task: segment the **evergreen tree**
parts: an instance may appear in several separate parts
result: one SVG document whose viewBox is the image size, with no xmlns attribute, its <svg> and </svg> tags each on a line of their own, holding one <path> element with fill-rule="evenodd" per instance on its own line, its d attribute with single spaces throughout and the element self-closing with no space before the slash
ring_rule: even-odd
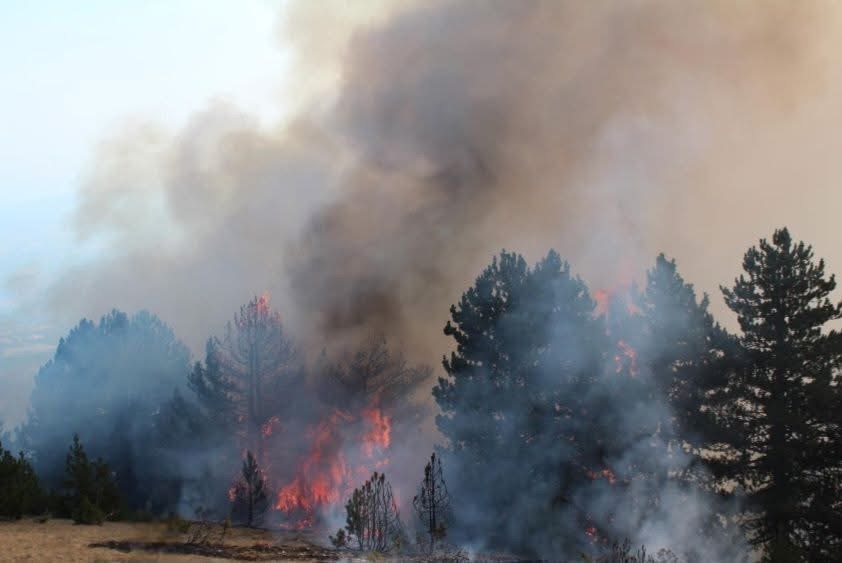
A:
<svg viewBox="0 0 842 563">
<path fill-rule="evenodd" d="M 708 310 L 709 300 L 706 294 L 698 301 L 692 285 L 685 282 L 678 272 L 675 261 L 669 260 L 662 254 L 657 257 L 655 266 L 647 272 L 647 283 L 637 302 L 642 320 L 642 329 L 637 339 L 641 360 L 652 379 L 654 395 L 652 401 L 664 401 L 663 419 L 658 422 L 660 436 L 671 446 L 665 469 L 686 469 L 687 460 L 678 459 L 682 453 L 691 454 L 702 473 L 702 450 L 711 447 L 718 441 L 717 427 L 713 418 L 714 393 L 726 383 L 727 363 L 723 356 L 732 356 L 736 348 L 736 340 L 716 323 Z M 700 472 L 691 471 L 694 478 L 702 478 Z"/>
<path fill-rule="evenodd" d="M 425 466 L 424 475 L 419 492 L 412 500 L 425 534 L 429 537 L 429 550 L 433 553 L 437 541 L 446 538 L 447 522 L 450 505 L 450 496 L 444 478 L 440 459 L 433 453 L 429 461 Z"/>
<path fill-rule="evenodd" d="M 207 415 L 205 424 L 206 430 L 218 430 L 227 431 L 234 427 L 238 420 L 237 409 L 238 387 L 236 380 L 223 372 L 220 361 L 219 342 L 212 338 L 206 343 L 204 364 L 196 362 L 188 377 L 188 385 L 202 409 L 202 413 Z M 177 396 L 176 401 L 181 402 L 183 398 Z M 182 404 L 176 406 L 187 407 Z"/>
<path fill-rule="evenodd" d="M 400 410 L 403 420 L 421 420 L 420 405 L 413 403 L 419 388 L 430 379 L 432 370 L 427 366 L 410 364 L 401 353 L 391 350 L 385 337 L 376 335 L 365 340 L 353 350 L 341 353 L 331 362 L 324 353 L 315 371 L 318 376 L 317 389 L 320 399 L 330 408 L 342 408 L 354 411 L 376 406 L 391 410 Z"/>
<path fill-rule="evenodd" d="M 196 502 L 220 511 L 229 511 L 234 489 L 229 489 L 231 474 L 239 470 L 240 452 L 249 451 L 259 466 L 282 465 L 286 457 L 296 454 L 297 434 L 286 432 L 272 432 L 273 425 L 293 419 L 297 409 L 306 409 L 306 401 L 289 401 L 289 396 L 300 396 L 306 389 L 304 385 L 305 369 L 301 358 L 283 326 L 279 313 L 271 309 L 268 296 L 254 298 L 240 309 L 226 326 L 222 338 L 210 338 L 206 345 L 204 361 L 195 363 L 188 376 L 189 395 L 175 394 L 160 412 L 160 430 L 166 442 L 189 452 L 194 462 L 184 474 L 182 490 Z M 219 495 L 220 491 L 229 491 L 229 495 Z"/>
<path fill-rule="evenodd" d="M 257 460 L 251 452 L 247 450 L 241 471 L 241 477 L 235 485 L 232 491 L 232 511 L 234 518 L 245 523 L 249 527 L 262 522 L 265 513 L 269 506 L 267 494 L 268 490 L 266 482 L 262 472 L 258 466 Z"/>
<path fill-rule="evenodd" d="M 651 458 L 651 503 L 662 504 L 664 491 L 683 499 L 704 503 L 709 510 L 700 514 L 700 518 L 684 524 L 685 532 L 690 536 L 711 538 L 712 542 L 699 542 L 692 545 L 721 546 L 722 551 L 715 556 L 709 552 L 686 555 L 700 559 L 713 558 L 735 561 L 744 556 L 742 532 L 735 523 L 735 504 L 721 501 L 730 488 L 722 470 L 723 460 L 733 459 L 736 450 L 726 442 L 729 430 L 717 415 L 731 399 L 728 383 L 738 345 L 735 338 L 717 324 L 708 310 L 709 302 L 707 295 L 697 298 L 694 288 L 681 277 L 674 260 L 669 260 L 662 254 L 657 257 L 653 268 L 647 272 L 646 285 L 634 301 L 633 308 L 639 320 L 634 333 L 626 336 L 635 346 L 640 377 L 649 387 L 645 396 L 654 417 L 653 442 L 660 445 Z"/>
<path fill-rule="evenodd" d="M 432 392 L 443 413 L 436 419 L 439 429 L 449 442 L 447 454 L 455 475 L 464 476 L 455 482 L 460 497 L 477 505 L 459 511 L 472 516 L 460 522 L 460 532 L 472 537 L 485 537 L 508 548 L 550 553 L 562 547 L 548 544 L 574 542 L 575 526 L 558 529 L 546 523 L 560 521 L 560 513 L 576 504 L 572 492 L 594 480 L 593 474 L 605 468 L 600 439 L 607 434 L 593 431 L 593 417 L 600 415 L 592 393 L 604 370 L 607 349 L 603 321 L 594 315 L 595 304 L 582 281 L 571 274 L 569 266 L 552 251 L 531 270 L 520 255 L 504 252 L 487 267 L 452 309 L 444 332 L 456 341 L 456 350 L 442 362 L 448 377 L 441 378 Z M 585 510 L 577 510 L 584 519 Z"/>
<path fill-rule="evenodd" d="M 16 457 L 2 447 L 0 442 L 0 517 L 18 519 L 27 514 L 33 514 L 43 508 L 44 496 L 33 468 L 22 452 Z"/>
<path fill-rule="evenodd" d="M 842 434 L 839 375 L 842 368 L 842 333 L 829 329 L 828 323 L 842 318 L 842 305 L 834 304 L 828 298 L 837 285 L 833 276 L 826 276 L 824 260 L 815 260 L 811 246 L 793 241 L 787 229 L 776 230 L 770 242 L 764 239 L 746 252 L 743 262 L 744 274 L 735 280 L 733 288 L 722 288 L 728 307 L 736 313 L 740 327 L 743 365 L 729 383 L 730 401 L 719 411 L 732 434 L 729 445 L 740 454 L 731 458 L 730 475 L 743 489 L 748 513 L 747 522 L 753 543 L 764 546 L 769 561 L 831 561 L 842 551 L 842 508 L 840 487 Z"/>
<path fill-rule="evenodd" d="M 394 548 L 402 539 L 403 529 L 390 484 L 385 478 L 384 474 L 374 472 L 371 478 L 360 487 L 355 489 L 346 504 L 346 527 L 330 539 L 335 546 L 342 547 L 355 544 L 359 550 L 385 552 Z"/>
<path fill-rule="evenodd" d="M 64 488 L 64 511 L 79 523 L 87 524 L 100 523 L 106 518 L 114 515 L 119 511 L 121 503 L 119 493 L 109 466 L 101 459 L 90 461 L 78 435 L 76 433 L 66 458 Z"/>
<path fill-rule="evenodd" d="M 165 483 L 172 477 L 170 465 L 160 463 L 161 434 L 156 431 L 161 406 L 183 383 L 189 368 L 189 351 L 175 336 L 170 328 L 153 315 L 143 312 L 130 316 L 115 310 L 96 323 L 84 319 L 59 342 L 53 359 L 41 368 L 36 376 L 27 420 L 21 431 L 22 448 L 31 453 L 36 471 L 46 486 L 52 488 L 60 487 L 68 428 L 85 435 L 87 451 L 94 457 L 107 459 L 129 509 L 164 510 L 173 499 L 170 488 L 158 489 L 158 483 Z"/>
<path fill-rule="evenodd" d="M 189 384 L 200 404 L 214 426 L 236 435 L 240 446 L 255 453 L 262 460 L 264 452 L 260 429 L 273 417 L 281 414 L 288 405 L 278 400 L 303 381 L 304 372 L 297 351 L 282 325 L 280 315 L 271 309 L 268 296 L 254 298 L 242 307 L 232 322 L 228 322 L 223 339 L 212 338 L 207 342 L 204 366 L 196 364 L 189 378 Z"/>
</svg>

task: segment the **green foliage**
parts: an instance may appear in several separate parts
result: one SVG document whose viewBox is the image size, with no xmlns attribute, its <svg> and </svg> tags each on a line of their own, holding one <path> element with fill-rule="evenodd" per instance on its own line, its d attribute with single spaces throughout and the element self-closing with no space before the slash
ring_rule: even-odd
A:
<svg viewBox="0 0 842 563">
<path fill-rule="evenodd" d="M 247 451 L 242 466 L 240 478 L 234 486 L 232 504 L 232 513 L 235 519 L 242 522 L 249 527 L 261 523 L 269 507 L 267 483 L 259 467 L 256 459 L 251 451 Z"/>
<path fill-rule="evenodd" d="M 834 277 L 825 275 L 823 260 L 815 260 L 811 246 L 794 242 L 786 228 L 746 252 L 743 262 L 744 274 L 735 280 L 733 288 L 722 288 L 727 306 L 737 315 L 741 330 L 739 363 L 722 394 L 724 399 L 717 413 L 727 434 L 731 454 L 724 462 L 725 475 L 738 483 L 744 493 L 747 526 L 753 543 L 764 546 L 768 557 L 775 561 L 830 561 L 842 551 L 842 490 L 839 486 L 842 471 L 842 399 L 839 375 L 842 370 L 842 332 L 830 329 L 829 323 L 842 319 L 842 305 L 829 301 L 836 284 Z"/>
<path fill-rule="evenodd" d="M 551 530 L 547 523 L 558 520 L 557 506 L 565 502 L 572 490 L 590 484 L 589 467 L 604 468 L 603 453 L 593 435 L 608 438 L 619 434 L 594 430 L 599 412 L 592 408 L 594 383 L 598 382 L 610 350 L 603 320 L 594 314 L 595 304 L 582 280 L 572 275 L 569 265 L 553 251 L 531 269 L 520 255 L 504 252 L 487 267 L 450 310 L 451 318 L 443 331 L 455 341 L 456 349 L 443 363 L 447 378 L 440 378 L 432 393 L 443 413 L 436 419 L 439 430 L 449 442 L 449 455 L 455 475 L 462 476 L 457 485 L 461 497 L 475 504 L 470 519 L 459 521 L 464 534 L 474 537 L 494 536 L 496 530 L 506 529 L 519 538 Z M 530 506 L 513 517 L 512 507 Z M 527 546 L 510 544 L 504 547 L 528 550 Z"/>
<path fill-rule="evenodd" d="M 666 446 L 664 450 L 652 452 L 653 464 L 648 467 L 652 493 L 648 501 L 657 506 L 664 487 L 679 487 L 681 491 L 690 493 L 707 506 L 707 514 L 697 522 L 692 534 L 700 538 L 693 547 L 708 545 L 722 546 L 728 552 L 713 556 L 709 553 L 686 553 L 689 559 L 719 558 L 737 560 L 742 554 L 742 532 L 735 523 L 736 511 L 735 503 L 723 503 L 722 483 L 723 473 L 720 461 L 729 455 L 730 447 L 726 445 L 729 430 L 723 426 L 720 414 L 723 403 L 728 403 L 728 381 L 739 356 L 737 339 L 717 324 L 708 310 L 709 302 L 707 295 L 697 298 L 694 288 L 681 277 L 674 260 L 669 260 L 662 254 L 657 257 L 654 267 L 647 272 L 646 284 L 634 303 L 636 321 L 622 336 L 637 350 L 640 379 L 649 379 L 652 388 L 639 395 L 645 399 L 650 418 L 657 426 L 656 438 Z"/>
<path fill-rule="evenodd" d="M 77 433 L 66 457 L 63 496 L 63 509 L 66 515 L 83 524 L 100 523 L 104 518 L 116 516 L 121 507 L 120 497 L 110 469 L 106 463 L 100 459 L 90 462 Z"/>
<path fill-rule="evenodd" d="M 83 320 L 60 341 L 53 357 L 36 375 L 28 418 L 21 430 L 21 446 L 32 455 L 34 466 L 43 484 L 52 489 L 60 488 L 63 480 L 64 454 L 69 431 L 77 431 L 85 437 L 86 449 L 92 457 L 102 457 L 107 460 L 129 509 L 154 511 L 164 510 L 176 495 L 171 484 L 176 477 L 172 465 L 160 461 L 162 444 L 155 424 L 160 407 L 178 387 L 183 387 L 185 374 L 189 371 L 189 352 L 168 327 L 153 315 L 143 312 L 130 316 L 114 310 L 97 322 Z"/>
<path fill-rule="evenodd" d="M 677 273 L 675 264 L 660 255 L 642 293 L 627 301 L 618 295 L 598 309 L 583 281 L 572 274 L 569 266 L 553 251 L 531 269 L 520 255 L 504 252 L 487 267 L 453 307 L 444 332 L 455 342 L 455 351 L 442 362 L 447 373 L 432 392 L 443 413 L 437 419 L 438 427 L 449 443 L 444 451 L 461 501 L 460 512 L 471 517 L 458 519 L 451 537 L 486 538 L 490 545 L 540 557 L 575 548 L 594 553 L 595 543 L 581 531 L 588 528 L 600 543 L 638 532 L 641 521 L 666 519 L 665 508 L 682 496 L 696 495 L 704 472 L 689 462 L 686 449 L 692 449 L 700 466 L 700 448 L 711 431 L 710 413 L 704 410 L 708 394 L 722 379 L 718 374 L 723 355 L 734 347 L 733 339 L 715 324 L 707 309 L 707 298 L 698 301 L 693 290 Z M 691 535 L 714 524 L 699 520 Z"/>
<path fill-rule="evenodd" d="M 403 528 L 389 482 L 385 480 L 385 475 L 374 472 L 371 478 L 360 487 L 355 489 L 346 504 L 346 524 L 344 530 L 339 530 L 336 535 L 331 537 L 331 541 L 336 547 L 354 545 L 361 551 L 371 551 L 383 553 L 396 548 L 405 541 Z"/>
<path fill-rule="evenodd" d="M 711 403 L 710 394 L 725 382 L 722 373 L 727 373 L 725 356 L 732 356 L 736 347 L 735 339 L 719 326 L 708 311 L 709 302 L 707 294 L 698 301 L 692 285 L 686 283 L 679 274 L 674 260 L 669 260 L 662 254 L 657 257 L 655 266 L 647 273 L 647 284 L 637 303 L 642 321 L 638 353 L 646 363 L 658 390 L 670 408 L 666 412 L 671 418 L 659 422 L 662 434 L 675 446 L 690 444 L 697 450 L 704 444 L 717 441 L 709 407 Z"/>
<path fill-rule="evenodd" d="M 21 452 L 17 458 L 2 447 L 0 442 L 0 517 L 18 519 L 25 515 L 31 515 L 43 510 L 45 499 L 36 475 L 31 465 Z"/>
<path fill-rule="evenodd" d="M 224 337 L 209 339 L 206 346 L 205 364 L 197 363 L 189 377 L 189 384 L 210 423 L 217 428 L 231 430 L 238 427 L 236 434 L 245 436 L 245 443 L 237 445 L 253 451 L 258 451 L 261 427 L 274 415 L 283 409 L 278 399 L 300 383 L 304 374 L 297 350 L 285 330 L 279 314 L 271 309 L 268 297 L 255 297 L 235 315 L 233 321 L 227 324 Z"/>
<path fill-rule="evenodd" d="M 106 517 L 103 511 L 86 497 L 83 496 L 72 512 L 71 517 L 76 524 L 91 525 L 101 525 Z"/>
</svg>

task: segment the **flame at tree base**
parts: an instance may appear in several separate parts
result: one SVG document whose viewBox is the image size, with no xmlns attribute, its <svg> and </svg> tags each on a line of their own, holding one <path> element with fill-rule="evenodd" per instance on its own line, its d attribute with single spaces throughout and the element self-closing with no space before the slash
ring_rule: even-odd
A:
<svg viewBox="0 0 842 563">
<path fill-rule="evenodd" d="M 391 419 L 376 406 L 363 410 L 360 416 L 356 417 L 346 411 L 337 409 L 308 432 L 312 444 L 291 481 L 279 489 L 274 508 L 282 514 L 284 521 L 280 527 L 292 529 L 305 529 L 317 525 L 320 513 L 339 506 L 350 493 L 355 483 L 364 481 L 373 469 L 382 467 L 390 462 L 386 454 L 391 442 Z M 353 433 L 352 440 L 346 439 L 349 431 Z M 354 459 L 355 463 L 349 463 L 348 458 Z"/>
</svg>

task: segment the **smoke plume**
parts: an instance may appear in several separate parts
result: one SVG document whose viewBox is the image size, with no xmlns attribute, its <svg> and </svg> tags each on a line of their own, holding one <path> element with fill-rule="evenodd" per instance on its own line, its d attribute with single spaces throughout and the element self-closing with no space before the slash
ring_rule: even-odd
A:
<svg viewBox="0 0 842 563">
<path fill-rule="evenodd" d="M 837 85 L 828 59 L 838 14 L 831 3 L 728 2 L 457 2 L 383 3 L 369 14 L 349 8 L 321 19 L 306 2 L 290 7 L 281 32 L 295 42 L 299 57 L 289 96 L 299 110 L 282 124 L 266 124 L 220 101 L 197 113 L 181 131 L 167 132 L 146 123 L 135 123 L 103 142 L 80 194 L 75 221 L 78 237 L 101 252 L 52 287 L 50 306 L 70 316 L 95 315 L 114 306 L 158 311 L 197 350 L 209 326 L 217 326 L 248 296 L 269 289 L 281 310 L 319 346 L 383 330 L 399 338 L 412 355 L 428 360 L 442 353 L 441 325 L 449 305 L 494 252 L 505 246 L 535 256 L 553 245 L 597 288 L 635 278 L 658 251 L 693 258 L 686 275 L 707 289 L 731 277 L 744 241 L 753 240 L 780 216 L 820 246 L 827 237 L 807 222 L 806 194 L 828 193 L 816 170 L 829 151 L 818 150 L 810 129 L 826 112 Z M 797 195 L 787 183 L 801 181 Z"/>
</svg>

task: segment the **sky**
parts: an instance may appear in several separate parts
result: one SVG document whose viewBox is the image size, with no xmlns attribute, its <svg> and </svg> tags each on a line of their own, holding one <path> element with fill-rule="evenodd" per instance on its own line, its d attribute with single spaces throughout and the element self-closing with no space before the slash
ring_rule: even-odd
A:
<svg viewBox="0 0 842 563">
<path fill-rule="evenodd" d="M 252 116 L 275 121 L 283 111 L 283 79 L 291 60 L 276 32 L 279 11 L 284 9 L 284 2 L 268 0 L 155 0 L 136 2 L 40 0 L 31 2 L 0 1 L 0 66 L 5 76 L 0 93 L 0 323 L 0 419 L 20 420 L 25 403 L 9 389 L 23 387 L 54 349 L 58 337 L 70 327 L 58 327 L 16 298 L 20 289 L 47 283 L 63 269 L 96 251 L 95 246 L 79 244 L 70 225 L 80 186 L 99 143 L 127 121 L 152 118 L 165 129 L 178 129 L 196 108 L 217 100 L 248 108 Z"/>
</svg>

